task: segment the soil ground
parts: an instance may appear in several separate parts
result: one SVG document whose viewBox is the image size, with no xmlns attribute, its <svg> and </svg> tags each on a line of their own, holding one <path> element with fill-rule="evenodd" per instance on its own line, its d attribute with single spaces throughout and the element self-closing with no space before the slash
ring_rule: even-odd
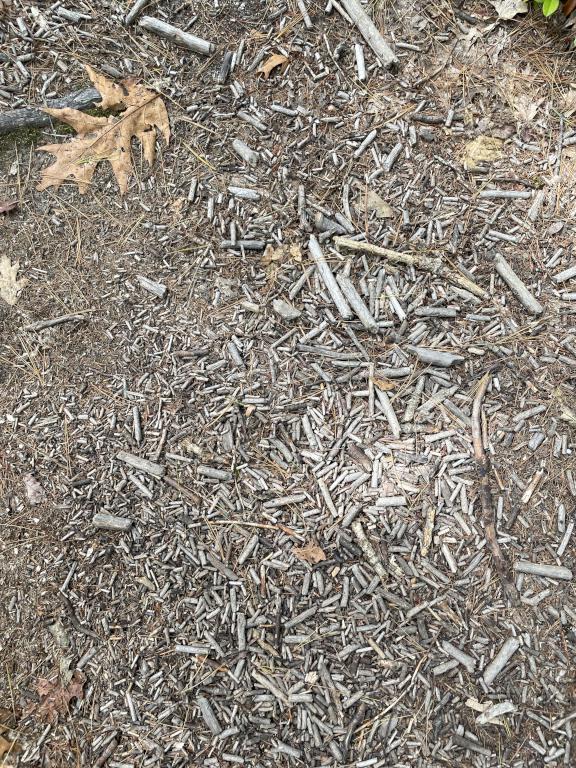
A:
<svg viewBox="0 0 576 768">
<path fill-rule="evenodd" d="M 18 210 L 0 217 L 0 249 L 29 281 L 14 307 L 0 300 L 0 703 L 5 735 L 17 743 L 6 764 L 41 766 L 400 766 L 560 766 L 574 763 L 576 607 L 572 580 L 519 576 L 520 607 L 508 607 L 485 545 L 471 455 L 470 408 L 477 384 L 488 370 L 494 375 L 484 417 L 500 540 L 507 559 L 573 567 L 574 427 L 564 419 L 572 401 L 576 356 L 571 287 L 552 278 L 573 263 L 576 157 L 573 147 L 576 72 L 567 31 L 532 14 L 502 23 L 487 3 L 374 3 L 374 21 L 396 45 L 400 66 L 387 73 L 364 44 L 368 78 L 358 81 L 354 47 L 362 38 L 338 13 L 304 0 L 313 24 L 308 30 L 295 2 L 170 2 L 145 10 L 183 28 L 216 44 L 214 56 L 199 57 L 123 22 L 125 3 L 74 4 L 89 19 L 66 21 L 50 3 L 17 3 L 2 29 L 1 110 L 42 102 L 42 85 L 57 98 L 89 84 L 82 64 L 139 78 L 162 94 L 170 114 L 173 135 L 150 169 L 133 145 L 135 175 L 124 198 L 105 162 L 82 197 L 73 183 L 39 193 L 35 188 L 49 159 L 37 146 L 71 139 L 63 125 L 0 136 L 0 200 L 18 199 Z M 379 276 L 383 262 L 371 256 L 352 256 L 349 273 L 374 311 L 374 285 L 382 289 L 379 335 L 342 321 L 312 269 L 292 300 L 291 290 L 312 262 L 306 245 L 318 214 L 352 220 L 352 231 L 389 248 L 439 256 L 463 269 L 490 293 L 495 304 L 456 294 L 442 278 L 408 269 Z M 426 379 L 416 419 L 395 436 L 384 411 L 374 407 L 374 372 L 408 365 L 406 379 L 383 373 L 394 412 L 404 415 L 421 377 Z M 494 273 L 493 253 L 500 251 L 545 306 L 542 317 L 530 317 Z M 53 723 L 42 717 L 42 678 L 66 688 L 74 671 L 84 690 Z M 473 175 L 462 167 L 464 148 L 479 135 L 502 141 L 499 157 Z M 458 370 L 430 367 L 414 358 L 413 345 L 447 350 L 465 358 Z M 383 587 L 349 523 L 358 513 L 376 553 L 386 564 L 388 583 Z M 521 646 L 492 685 L 482 678 L 487 665 L 510 636 Z M 172 484 L 136 470 L 117 458 L 122 450 L 162 464 Z M 134 521 L 127 534 L 96 529 L 92 517 L 103 510 Z M 274 256 L 222 243 L 234 239 L 297 247 Z M 288 56 L 288 66 L 265 79 L 256 70 L 274 52 Z M 223 52 L 244 50 L 225 84 L 217 82 Z M 35 333 L 24 326 L 69 313 L 84 318 Z M 231 146 L 238 138 L 260 153 L 259 165 L 247 167 Z M 370 188 L 392 207 L 390 218 L 379 218 L 365 202 Z M 418 306 L 457 307 L 456 321 L 417 314 Z M 494 722 L 477 722 L 481 709 L 505 702 L 511 707 Z M 421 554 L 425 518 L 437 510 L 430 554 Z M 302 314 L 292 322 L 273 309 L 274 299 L 290 300 Z M 31 474 L 45 491 L 42 503 L 32 504 L 24 479 Z M 139 275 L 168 286 L 162 300 L 142 289 Z M 481 197 L 489 189 L 530 192 L 530 199 Z M 312 543 L 325 559 L 311 564 L 293 551 Z M 321 241 L 333 270 L 345 264 L 327 236 Z M 446 642 L 468 654 L 470 669 L 449 654 Z M 383 162 L 399 141 L 403 151 L 389 172 Z M 378 507 L 377 497 L 405 498 L 399 507 Z M 256 189 L 256 200 L 239 198 L 229 187 Z M 242 110 L 267 126 L 261 131 L 237 116 Z M 379 133 L 370 148 L 356 151 L 373 128 Z M 306 221 L 298 204 L 299 186 L 306 192 Z M 276 500 L 301 493 L 306 499 L 275 505 Z"/>
</svg>

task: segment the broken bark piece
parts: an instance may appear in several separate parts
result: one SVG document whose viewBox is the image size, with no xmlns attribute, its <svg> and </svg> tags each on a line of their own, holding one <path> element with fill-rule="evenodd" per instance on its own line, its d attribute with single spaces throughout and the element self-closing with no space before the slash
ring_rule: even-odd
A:
<svg viewBox="0 0 576 768">
<path fill-rule="evenodd" d="M 483 674 L 483 678 L 486 685 L 491 685 L 504 668 L 510 659 L 520 646 L 520 641 L 514 637 L 507 639 L 498 653 L 492 661 L 486 667 Z"/>
</svg>

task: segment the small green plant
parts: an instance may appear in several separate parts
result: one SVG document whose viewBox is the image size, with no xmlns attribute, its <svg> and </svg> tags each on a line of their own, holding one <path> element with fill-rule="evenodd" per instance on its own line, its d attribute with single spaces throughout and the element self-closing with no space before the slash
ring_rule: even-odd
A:
<svg viewBox="0 0 576 768">
<path fill-rule="evenodd" d="M 541 6 L 543 15 L 547 17 L 551 15 L 557 11 L 560 5 L 560 0 L 533 0 L 536 4 Z"/>
</svg>

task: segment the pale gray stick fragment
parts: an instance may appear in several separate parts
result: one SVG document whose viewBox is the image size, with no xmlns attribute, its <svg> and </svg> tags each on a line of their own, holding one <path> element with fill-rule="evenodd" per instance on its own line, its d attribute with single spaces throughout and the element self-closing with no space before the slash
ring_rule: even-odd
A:
<svg viewBox="0 0 576 768">
<path fill-rule="evenodd" d="M 359 546 L 376 573 L 384 585 L 387 585 L 387 572 L 384 566 L 380 560 L 374 548 L 366 536 L 361 522 L 356 520 L 352 523 L 351 527 L 358 541 Z"/>
<path fill-rule="evenodd" d="M 383 164 L 383 168 L 385 172 L 391 172 L 392 168 L 402 151 L 403 147 L 402 142 L 398 142 L 392 149 L 386 158 Z"/>
<path fill-rule="evenodd" d="M 372 49 L 384 67 L 388 68 L 398 63 L 398 60 L 394 52 L 385 40 L 358 0 L 340 0 L 345 11 L 350 17 L 366 41 Z"/>
<path fill-rule="evenodd" d="M 116 454 L 118 459 L 140 471 L 156 477 L 162 477 L 165 472 L 165 467 L 159 464 L 142 458 L 124 451 L 120 451 Z"/>
<path fill-rule="evenodd" d="M 417 408 L 421 398 L 425 383 L 425 377 L 421 376 L 417 381 L 413 392 L 410 397 L 404 414 L 402 419 L 404 423 L 410 422 L 413 420 L 415 412 Z"/>
<path fill-rule="evenodd" d="M 145 7 L 152 1 L 150 0 L 136 0 L 136 1 L 131 8 L 124 18 L 124 22 L 127 27 L 133 24 L 136 19 L 140 14 Z"/>
<path fill-rule="evenodd" d="M 68 315 L 63 315 L 52 319 L 41 321 L 24 326 L 23 330 L 28 331 L 39 331 L 65 323 L 81 321 L 87 319 L 84 315 L 74 314 L 70 314 Z"/>
<path fill-rule="evenodd" d="M 101 512 L 94 515 L 92 519 L 92 522 L 95 527 L 99 529 L 105 530 L 122 531 L 120 532 L 128 531 L 132 525 L 132 520 L 129 518 L 118 516 L 108 513 Z"/>
<path fill-rule="evenodd" d="M 372 144 L 375 139 L 377 135 L 377 130 L 373 129 L 372 131 L 367 134 L 367 135 L 355 151 L 354 150 L 353 156 L 356 158 L 360 157 L 368 147 Z"/>
<path fill-rule="evenodd" d="M 462 356 L 438 350 L 421 347 L 407 346 L 407 349 L 411 350 L 417 356 L 420 361 L 429 365 L 435 365 L 441 367 L 447 367 L 464 362 L 465 358 Z"/>
<path fill-rule="evenodd" d="M 298 493 L 292 495 L 280 497 L 266 502 L 262 505 L 264 509 L 274 509 L 296 503 L 300 503 L 306 500 L 307 498 L 306 494 L 302 493 Z"/>
<path fill-rule="evenodd" d="M 196 644 L 192 645 L 186 644 L 176 644 L 174 647 L 174 651 L 177 653 L 183 653 L 187 654 L 196 655 L 208 656 L 213 648 L 208 645 L 202 645 Z"/>
<path fill-rule="evenodd" d="M 167 287 L 163 284 L 159 283 L 139 274 L 137 278 L 142 288 L 155 295 L 159 298 L 163 299 L 167 291 Z"/>
<path fill-rule="evenodd" d="M 250 148 L 246 143 L 239 139 L 235 139 L 232 143 L 232 146 L 235 152 L 248 164 L 253 166 L 257 164 L 259 160 L 259 154 Z"/>
<path fill-rule="evenodd" d="M 520 646 L 520 642 L 515 636 L 507 639 L 498 653 L 492 661 L 487 666 L 484 671 L 483 676 L 484 681 L 487 685 L 491 685 L 495 679 L 500 673 L 513 655 L 517 651 Z"/>
<path fill-rule="evenodd" d="M 442 647 L 444 651 L 455 659 L 467 669 L 470 674 L 474 672 L 476 664 L 476 660 L 471 656 L 447 641 L 442 641 Z"/>
<path fill-rule="evenodd" d="M 521 279 L 516 275 L 507 261 L 501 254 L 496 254 L 494 261 L 496 270 L 528 312 L 535 315 L 543 314 L 544 308 L 531 293 Z"/>
<path fill-rule="evenodd" d="M 514 570 L 520 573 L 535 575 L 554 579 L 565 580 L 571 580 L 573 576 L 572 572 L 568 567 L 537 563 L 525 561 L 520 561 L 513 564 Z"/>
<path fill-rule="evenodd" d="M 374 333 L 378 332 L 378 324 L 371 314 L 368 308 L 362 298 L 359 294 L 350 278 L 341 273 L 337 273 L 336 279 L 348 303 L 366 329 Z"/>
<path fill-rule="evenodd" d="M 280 688 L 262 674 L 254 670 L 251 674 L 254 679 L 264 688 L 270 691 L 279 701 L 288 706 L 289 702 L 288 698 Z"/>
<path fill-rule="evenodd" d="M 219 722 L 209 701 L 204 696 L 198 696 L 197 702 L 200 712 L 205 723 L 212 733 L 217 736 L 221 733 L 222 729 Z"/>
<path fill-rule="evenodd" d="M 190 34 L 172 25 L 150 16 L 143 16 L 138 23 L 140 27 L 150 32 L 197 53 L 208 56 L 214 52 L 215 48 L 214 44 L 203 39 Z"/>
<path fill-rule="evenodd" d="M 319 274 L 342 318 L 348 320 L 352 318 L 352 312 L 326 260 L 318 242 L 315 236 L 311 236 L 309 240 L 309 252 L 316 265 Z"/>
<path fill-rule="evenodd" d="M 376 388 L 376 395 L 383 412 L 387 420 L 393 435 L 397 439 L 400 437 L 401 431 L 398 419 L 392 405 L 389 397 L 386 392 L 384 392 L 377 387 Z"/>
<path fill-rule="evenodd" d="M 358 80 L 362 82 L 366 80 L 366 69 L 365 62 L 363 45 L 360 43 L 355 43 L 355 56 L 356 60 L 357 76 Z M 354 156 L 358 156 L 355 151 Z"/>
<path fill-rule="evenodd" d="M 563 282 L 576 276 L 576 265 L 568 268 L 553 276 L 553 280 L 558 283 Z"/>
</svg>

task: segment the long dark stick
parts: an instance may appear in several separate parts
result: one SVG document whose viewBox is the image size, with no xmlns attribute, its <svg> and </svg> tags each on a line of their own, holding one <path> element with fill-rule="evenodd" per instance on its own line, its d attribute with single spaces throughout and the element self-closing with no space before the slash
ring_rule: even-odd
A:
<svg viewBox="0 0 576 768">
<path fill-rule="evenodd" d="M 520 604 L 520 597 L 515 585 L 509 574 L 510 569 L 497 538 L 495 514 L 490 481 L 491 466 L 483 445 L 481 420 L 482 414 L 482 404 L 490 379 L 489 373 L 480 382 L 473 404 L 471 419 L 474 457 L 476 462 L 480 479 L 479 488 L 479 495 L 481 507 L 481 516 L 487 543 L 490 548 L 495 567 L 501 582 L 503 590 L 511 604 L 516 606 Z"/>
<path fill-rule="evenodd" d="M 51 125 L 54 118 L 37 108 L 31 108 L 25 107 L 0 114 L 0 135 L 9 133 L 24 128 L 41 128 Z M 72 108 L 80 110 L 86 110 L 96 105 L 103 98 L 95 88 L 90 87 L 75 92 L 58 99 L 48 100 L 45 106 L 51 108 Z"/>
</svg>

